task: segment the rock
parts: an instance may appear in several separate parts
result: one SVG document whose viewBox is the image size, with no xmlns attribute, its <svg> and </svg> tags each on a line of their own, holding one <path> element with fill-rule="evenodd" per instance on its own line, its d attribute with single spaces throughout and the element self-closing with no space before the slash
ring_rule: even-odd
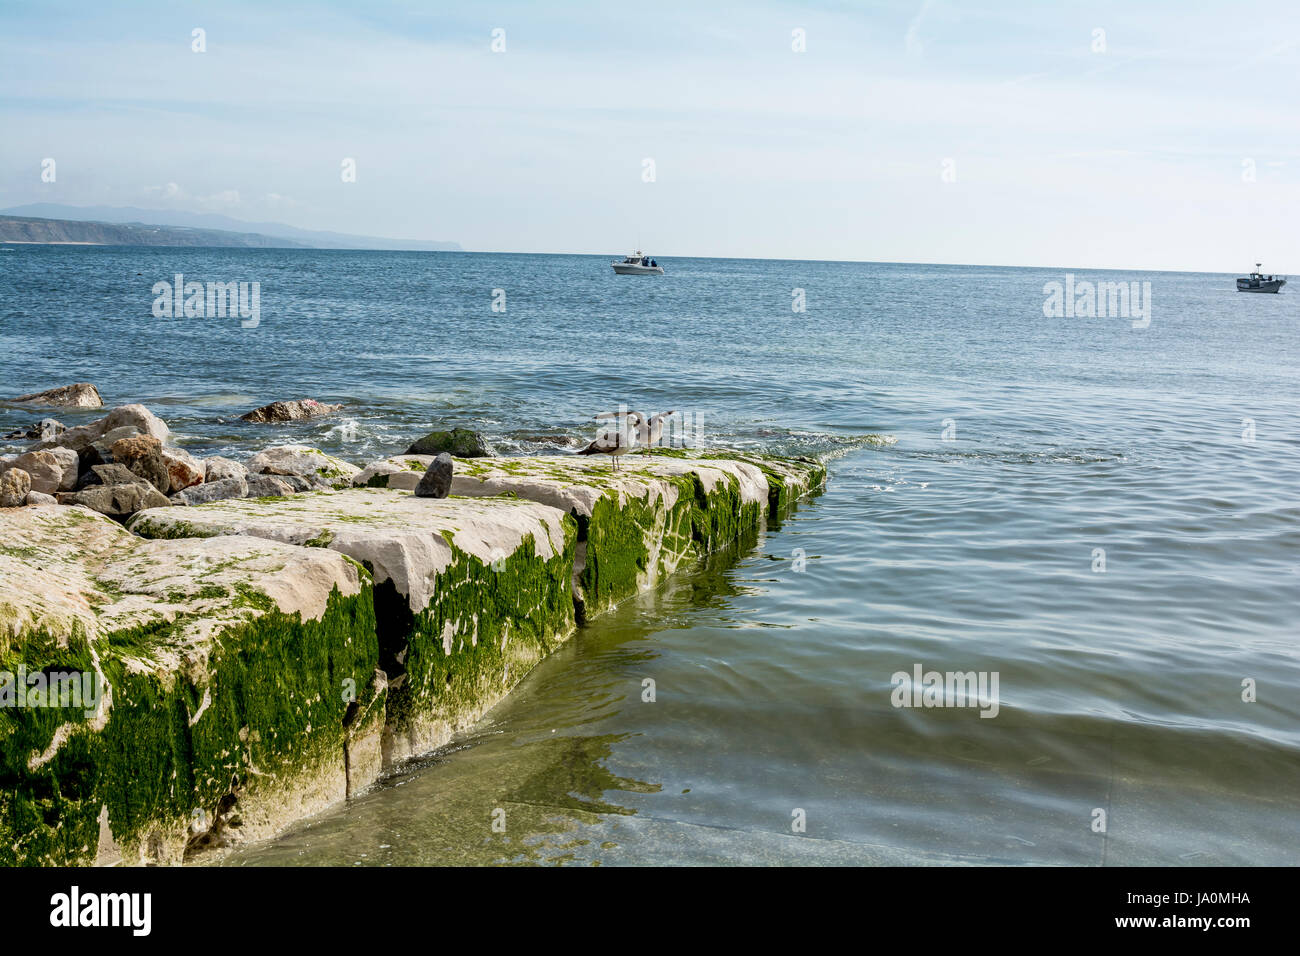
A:
<svg viewBox="0 0 1300 956">
<path fill-rule="evenodd" d="M 328 483 L 314 476 L 310 477 L 299 475 L 282 475 L 277 477 L 291 488 L 294 493 L 301 493 L 310 491 L 327 490 L 333 486 Z"/>
<path fill-rule="evenodd" d="M 169 492 L 173 494 L 204 482 L 206 474 L 205 463 L 182 449 L 176 448 L 162 448 L 161 457 L 169 476 Z"/>
<path fill-rule="evenodd" d="M 544 444 L 565 447 L 576 447 L 586 443 L 575 436 L 565 435 L 527 434 L 514 436 L 519 441 L 534 444 Z"/>
<path fill-rule="evenodd" d="M 356 745 L 378 742 L 384 708 L 378 665 L 371 590 L 365 572 L 338 552 L 235 537 L 143 540 L 107 518 L 80 508 L 36 507 L 0 512 L 0 611 L 7 669 L 83 674 L 93 696 L 78 697 L 73 710 L 2 707 L 4 787 L 0 817 L 0 866 L 179 864 L 195 850 L 190 821 L 239 818 L 246 840 L 266 838 L 298 819 L 338 804 L 374 780 L 353 757 Z M 130 809 L 100 815 L 105 806 Z"/>
<path fill-rule="evenodd" d="M 412 455 L 410 456 L 396 456 L 369 464 L 353 478 L 353 486 L 358 487 L 384 487 L 399 490 L 415 490 L 422 477 L 434 460 L 434 456 L 426 455 Z"/>
<path fill-rule="evenodd" d="M 164 442 L 170 435 L 170 430 L 164 421 L 140 404 L 131 404 L 116 408 L 109 412 L 105 420 L 105 433 L 124 426 L 131 426 L 143 433 Z"/>
<path fill-rule="evenodd" d="M 122 439 L 134 437 L 144 434 L 140 429 L 132 425 L 124 425 L 105 431 L 98 440 L 111 448 L 113 444 Z"/>
<path fill-rule="evenodd" d="M 242 421 L 257 423 L 273 423 L 303 420 L 330 414 L 342 408 L 342 404 L 326 405 L 311 399 L 289 401 L 276 401 L 240 416 Z"/>
<path fill-rule="evenodd" d="M 373 570 L 377 618 L 383 620 L 382 664 L 390 682 L 384 752 L 389 762 L 441 745 L 456 729 L 466 727 L 518 682 L 541 659 L 575 630 L 571 583 L 577 531 L 573 520 L 554 508 L 512 499 L 417 499 L 412 494 L 382 489 L 355 488 L 289 497 L 280 501 L 228 500 L 186 509 L 161 509 L 138 514 L 128 523 L 131 531 L 147 538 L 232 535 L 243 542 L 252 537 L 338 551 Z"/>
<path fill-rule="evenodd" d="M 94 385 L 87 383 L 77 383 L 64 386 L 36 393 L 27 394 L 11 399 L 12 403 L 69 407 L 95 408 L 102 407 L 102 399 Z"/>
<path fill-rule="evenodd" d="M 56 455 L 53 450 L 29 452 L 19 456 L 12 467 L 20 468 L 29 474 L 31 490 L 44 494 L 48 494 L 61 490 L 70 490 L 76 483 L 76 455 L 66 449 L 60 449 L 61 455 Z M 63 487 L 68 454 L 73 458 L 71 483 L 67 487 Z"/>
<path fill-rule="evenodd" d="M 453 479 L 453 462 L 451 456 L 445 452 L 436 456 L 419 482 L 414 493 L 416 497 L 441 499 L 448 497 Z"/>
<path fill-rule="evenodd" d="M 251 498 L 288 496 L 294 494 L 296 490 L 285 478 L 269 475 L 250 475 L 246 480 L 246 496 Z"/>
<path fill-rule="evenodd" d="M 13 431 L 2 437 L 7 440 L 30 440 L 34 439 L 44 441 L 50 440 L 54 438 L 65 430 L 65 426 L 53 418 L 46 418 L 36 424 Z"/>
<path fill-rule="evenodd" d="M 134 473 L 121 463 L 107 463 L 93 466 L 87 476 L 87 480 L 81 488 L 103 485 L 144 484 L 151 486 L 148 480 Z"/>
<path fill-rule="evenodd" d="M 170 501 L 152 485 L 141 482 L 128 484 L 96 485 L 74 492 L 61 493 L 56 497 L 59 503 L 65 505 L 81 505 L 113 518 L 123 519 L 139 511 L 154 508 L 169 507 Z"/>
<path fill-rule="evenodd" d="M 316 485 L 342 488 L 350 486 L 352 479 L 361 470 L 355 466 L 310 447 L 299 445 L 286 445 L 267 449 L 253 457 L 246 466 L 250 474 L 270 474 L 284 476 L 296 476 L 310 480 Z"/>
<path fill-rule="evenodd" d="M 247 478 L 247 470 L 244 465 L 234 460 L 222 457 L 213 457 L 205 460 L 205 481 L 213 482 L 231 478 Z"/>
<path fill-rule="evenodd" d="M 27 450 L 42 450 L 54 447 L 65 447 L 80 452 L 94 442 L 101 439 L 104 433 L 104 418 L 84 425 L 69 428 L 49 438 L 43 438 L 36 444 L 32 446 Z"/>
<path fill-rule="evenodd" d="M 51 505 L 57 505 L 57 499 L 51 495 L 35 491 L 30 491 L 26 498 L 26 506 Z"/>
<path fill-rule="evenodd" d="M 172 495 L 170 500 L 174 504 L 190 506 L 232 498 L 244 498 L 249 492 L 248 482 L 243 478 L 229 478 L 190 486 Z"/>
<path fill-rule="evenodd" d="M 29 474 L 21 468 L 11 467 L 0 476 L 0 508 L 14 508 L 23 506 L 31 489 L 31 480 Z"/>
<path fill-rule="evenodd" d="M 756 455 L 716 457 L 638 453 L 622 457 L 619 472 L 612 472 L 608 464 L 576 456 L 539 456 L 458 462 L 450 493 L 457 496 L 510 495 L 556 507 L 576 517 L 586 549 L 576 562 L 575 598 L 585 616 L 595 614 L 654 584 L 686 562 L 755 533 L 766 520 L 782 517 L 772 510 L 773 495 L 788 487 L 786 502 L 822 484 L 826 475 L 824 466 Z"/>
<path fill-rule="evenodd" d="M 109 446 L 101 441 L 95 441 L 79 451 L 79 475 L 78 488 L 87 484 L 97 483 L 93 476 L 93 469 L 99 465 L 105 465 L 115 463 Z"/>
<path fill-rule="evenodd" d="M 114 461 L 123 464 L 133 473 L 147 480 L 157 489 L 165 495 L 171 488 L 171 477 L 162 456 L 162 447 L 159 439 L 144 434 L 133 437 L 120 439 L 110 446 Z"/>
<path fill-rule="evenodd" d="M 483 436 L 477 432 L 457 427 L 447 431 L 433 431 L 414 442 L 406 451 L 406 455 L 436 455 L 443 452 L 462 458 L 487 457 L 494 455 L 494 451 Z"/>
</svg>

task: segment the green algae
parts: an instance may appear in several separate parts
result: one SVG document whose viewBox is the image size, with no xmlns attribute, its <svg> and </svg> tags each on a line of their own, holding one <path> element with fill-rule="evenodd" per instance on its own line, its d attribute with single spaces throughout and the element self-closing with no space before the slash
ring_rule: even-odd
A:
<svg viewBox="0 0 1300 956">
<path fill-rule="evenodd" d="M 101 669 L 113 694 L 106 725 L 96 732 L 84 711 L 48 708 L 0 708 L 0 866 L 91 864 L 97 851 L 100 810 L 106 807 L 113 838 L 127 853 L 151 855 L 162 834 L 181 834 L 194 819 L 215 815 L 218 803 L 233 793 L 242 799 L 292 787 L 306 769 L 342 762 L 349 687 L 363 700 L 372 697 L 378 646 L 370 585 L 364 581 L 361 592 L 346 598 L 335 588 L 319 622 L 271 609 L 253 613 L 222 628 L 198 666 L 177 670 L 166 661 L 177 652 L 185 617 L 114 632 L 97 641 Z M 63 645 L 40 631 L 25 634 L 22 646 L 0 657 L 0 670 L 94 670 L 89 643 L 81 635 Z M 73 728 L 45 763 L 33 767 L 28 762 L 49 749 L 65 723 Z"/>
<path fill-rule="evenodd" d="M 461 725 L 480 713 L 484 702 L 498 698 L 571 633 L 576 621 L 570 586 L 577 530 L 575 521 L 563 518 L 564 542 L 547 560 L 539 556 L 532 535 L 526 535 L 516 552 L 487 563 L 455 546 L 451 533 L 446 533 L 454 556 L 449 566 L 440 573 L 437 592 L 431 604 L 417 614 L 411 612 L 404 596 L 382 585 L 376 589 L 377 615 L 389 643 L 380 656 L 392 683 L 388 713 L 389 728 L 400 734 L 413 724 Z"/>
</svg>

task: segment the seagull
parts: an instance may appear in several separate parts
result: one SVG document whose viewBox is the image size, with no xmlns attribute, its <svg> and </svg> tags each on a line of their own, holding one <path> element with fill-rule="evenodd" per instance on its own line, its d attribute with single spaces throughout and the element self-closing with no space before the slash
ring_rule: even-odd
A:
<svg viewBox="0 0 1300 956">
<path fill-rule="evenodd" d="M 611 455 L 611 469 L 617 471 L 617 457 L 629 453 L 636 444 L 638 432 L 643 425 L 642 415 L 635 412 L 621 413 L 601 413 L 593 417 L 597 419 L 615 418 L 621 420 L 619 425 L 608 426 L 597 435 L 596 439 L 576 453 L 581 455 L 606 454 Z"/>
<path fill-rule="evenodd" d="M 676 414 L 675 410 L 653 415 L 647 420 L 638 425 L 638 440 L 647 447 L 652 447 L 658 445 L 662 438 L 665 419 Z"/>
</svg>

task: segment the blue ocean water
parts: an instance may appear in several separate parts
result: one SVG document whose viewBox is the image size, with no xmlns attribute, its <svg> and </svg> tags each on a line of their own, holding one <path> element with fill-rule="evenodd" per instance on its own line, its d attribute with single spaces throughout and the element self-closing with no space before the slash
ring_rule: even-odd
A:
<svg viewBox="0 0 1300 956">
<path fill-rule="evenodd" d="M 607 257 L 362 252 L 9 246 L 0 250 L 0 397 L 74 381 L 94 381 L 109 404 L 141 401 L 162 416 L 191 451 L 245 456 L 274 441 L 307 441 L 357 463 L 397 452 L 431 426 L 460 424 L 487 432 L 503 453 L 559 451 L 528 436 L 591 433 L 589 415 L 622 404 L 648 412 L 678 408 L 700 421 L 703 443 L 830 457 L 829 490 L 747 551 L 690 572 L 584 629 L 468 735 L 368 796 L 236 857 L 239 863 L 644 862 L 990 862 L 1132 864 L 1300 863 L 1300 505 L 1299 360 L 1295 295 L 1240 296 L 1228 275 L 851 263 L 661 258 L 663 278 L 614 277 Z M 236 318 L 155 319 L 151 286 L 179 273 L 195 281 L 259 281 L 260 325 L 244 330 Z M 997 674 L 1000 710 L 989 720 L 973 708 L 893 707 L 891 676 L 921 669 Z M 1150 281 L 1150 324 L 1123 317 L 1047 318 L 1044 285 L 1078 280 Z M 272 399 L 306 397 L 347 404 L 341 416 L 293 426 L 246 426 L 235 416 Z M 33 420 L 32 410 L 0 405 L 0 433 Z M 504 834 L 490 828 L 497 808 L 508 822 Z M 94 414 L 59 414 L 71 426 Z"/>
</svg>

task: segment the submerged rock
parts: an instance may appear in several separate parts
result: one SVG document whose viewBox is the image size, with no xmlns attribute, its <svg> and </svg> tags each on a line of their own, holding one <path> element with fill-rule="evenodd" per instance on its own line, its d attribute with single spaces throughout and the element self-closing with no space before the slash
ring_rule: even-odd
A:
<svg viewBox="0 0 1300 956">
<path fill-rule="evenodd" d="M 240 416 L 241 421 L 256 423 L 276 423 L 303 420 L 328 415 L 344 407 L 340 404 L 328 405 L 312 399 L 302 399 L 290 401 L 276 401 Z"/>
<path fill-rule="evenodd" d="M 102 407 L 102 399 L 95 386 L 89 383 L 77 383 L 34 393 L 27 394 L 8 400 L 12 403 L 69 407 L 95 408 Z"/>
<path fill-rule="evenodd" d="M 451 456 L 445 452 L 436 456 L 419 482 L 414 492 L 416 497 L 441 499 L 447 497 L 450 492 L 453 479 L 453 462 Z"/>
<path fill-rule="evenodd" d="M 0 508 L 15 508 L 23 506 L 31 489 L 31 480 L 29 474 L 23 469 L 16 467 L 10 467 L 0 477 Z"/>
<path fill-rule="evenodd" d="M 295 476 L 306 480 L 315 486 L 341 488 L 350 486 L 352 479 L 361 470 L 355 466 L 328 455 L 317 449 L 301 445 L 285 445 L 267 449 L 254 456 L 248 463 L 247 469 L 250 474 L 270 474 L 282 476 Z"/>
<path fill-rule="evenodd" d="M 494 455 L 494 451 L 484 437 L 478 432 L 457 427 L 450 430 L 432 431 L 416 441 L 406 450 L 405 455 L 435 455 L 445 452 L 454 456 L 464 458 L 487 457 Z"/>
</svg>

